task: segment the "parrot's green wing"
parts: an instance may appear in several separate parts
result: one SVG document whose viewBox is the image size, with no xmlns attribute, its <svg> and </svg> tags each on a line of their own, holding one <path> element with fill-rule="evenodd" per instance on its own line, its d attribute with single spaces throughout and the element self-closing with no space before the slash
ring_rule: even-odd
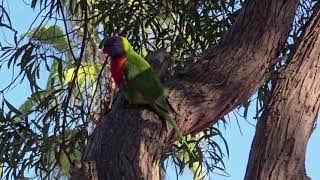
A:
<svg viewBox="0 0 320 180">
<path fill-rule="evenodd" d="M 170 123 L 170 124 L 181 139 L 183 144 L 184 144 L 189 152 L 195 157 L 196 157 L 193 153 L 188 144 L 186 140 L 183 136 L 181 132 L 176 123 L 176 121 L 172 114 L 170 112 L 168 105 L 164 96 L 162 96 L 157 99 L 155 104 L 150 104 L 155 111 L 156 111 L 158 115 Z"/>
<path fill-rule="evenodd" d="M 151 106 L 155 110 L 159 116 L 169 122 L 178 135 L 186 146 L 187 144 L 186 140 L 184 139 L 180 130 L 177 126 L 175 119 L 171 113 L 170 108 L 167 103 L 164 93 L 163 85 L 162 85 L 158 76 L 152 69 L 149 63 L 143 58 L 135 52 L 131 50 L 131 52 L 127 54 L 127 60 L 125 66 L 125 77 L 127 85 L 127 93 L 131 95 L 131 99 L 134 103 L 137 102 L 145 102 Z M 188 150 L 192 153 L 190 149 Z M 143 98 L 143 100 L 140 99 Z"/>
<path fill-rule="evenodd" d="M 132 52 L 127 54 L 127 60 L 125 66 L 125 77 L 129 95 L 131 92 L 132 102 L 141 102 L 140 98 L 144 98 L 144 101 L 155 109 L 161 117 L 169 122 L 177 132 L 180 136 L 181 134 L 177 127 L 176 123 L 170 112 L 170 109 L 166 101 L 164 94 L 164 90 L 159 78 L 156 73 L 154 73 L 151 67 L 147 61 L 135 52 Z"/>
<path fill-rule="evenodd" d="M 139 97 L 142 95 L 145 99 L 147 101 L 150 103 L 154 103 L 159 97 L 163 95 L 164 91 L 163 92 L 163 87 L 157 75 L 153 71 L 149 63 L 139 55 L 137 53 L 133 52 L 132 53 L 128 53 L 127 58 L 127 60 L 125 66 L 125 77 L 127 85 L 128 91 L 139 93 Z M 132 100 L 135 101 L 135 99 Z"/>
</svg>

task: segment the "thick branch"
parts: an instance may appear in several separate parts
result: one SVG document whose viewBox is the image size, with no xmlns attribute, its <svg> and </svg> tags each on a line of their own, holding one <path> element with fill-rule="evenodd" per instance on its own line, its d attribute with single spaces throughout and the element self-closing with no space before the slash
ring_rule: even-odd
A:
<svg viewBox="0 0 320 180">
<path fill-rule="evenodd" d="M 288 66 L 279 79 L 271 100 L 266 111 L 264 111 L 262 117 L 258 123 L 255 137 L 253 142 L 248 166 L 246 174 L 246 179 L 251 180 L 257 180 L 261 179 L 265 180 L 300 179 L 311 179 L 306 176 L 305 165 L 305 158 L 307 142 L 313 130 L 320 104 L 320 11 L 319 5 L 302 37 L 302 41 Z"/>
<path fill-rule="evenodd" d="M 209 49 L 202 59 L 190 72 L 167 83 L 169 87 L 169 100 L 175 112 L 180 129 L 185 133 L 197 132 L 213 124 L 220 118 L 249 97 L 264 81 L 270 64 L 275 61 L 278 50 L 287 38 L 298 2 L 297 0 L 248 0 L 246 5 L 242 10 L 235 23 L 216 48 Z M 128 108 L 122 100 L 117 100 L 117 104 L 112 109 L 101 121 L 88 143 L 83 160 L 96 162 L 99 179 L 145 179 L 160 179 L 159 166 L 159 159 L 161 154 L 176 138 L 172 130 L 168 131 L 155 114 L 143 109 L 148 107 L 135 106 Z"/>
<path fill-rule="evenodd" d="M 215 123 L 224 115 L 249 98 L 258 87 L 264 82 L 271 64 L 277 59 L 278 51 L 286 40 L 288 35 L 298 2 L 297 0 L 249 0 L 238 16 L 236 21 L 221 42 L 216 48 L 209 49 L 200 62 L 185 76 L 180 79 L 170 82 L 172 90 L 169 96 L 169 100 L 177 113 L 180 126 L 186 134 L 199 131 Z"/>
</svg>

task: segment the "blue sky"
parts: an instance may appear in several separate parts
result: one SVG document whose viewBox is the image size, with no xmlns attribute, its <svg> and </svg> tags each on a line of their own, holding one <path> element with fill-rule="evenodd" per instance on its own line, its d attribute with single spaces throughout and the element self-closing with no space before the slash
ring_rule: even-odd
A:
<svg viewBox="0 0 320 180">
<path fill-rule="evenodd" d="M 251 143 L 255 132 L 255 127 L 251 125 L 256 123 L 254 119 L 250 118 L 246 121 L 243 119 L 239 119 L 239 122 L 242 133 L 240 133 L 239 128 L 234 117 L 231 116 L 230 121 L 226 129 L 221 128 L 221 130 L 228 143 L 230 151 L 230 155 L 229 159 L 225 158 L 225 162 L 227 170 L 231 177 L 226 177 L 212 173 L 211 178 L 217 180 L 236 180 L 243 179 L 246 168 L 247 161 L 250 150 Z M 26 31 L 34 18 L 37 12 L 32 10 L 29 6 L 25 5 L 22 0 L 8 0 L 11 19 L 14 27 L 18 30 L 20 34 Z M 316 128 L 310 139 L 308 146 L 306 160 L 306 166 L 307 174 L 313 179 L 320 179 L 319 163 L 320 161 L 320 130 Z M 5 98 L 18 107 L 26 98 L 30 94 L 28 83 L 24 82 L 8 94 Z M 0 89 L 9 83 L 12 77 L 8 74 L 12 73 L 3 66 L 0 70 Z M 175 179 L 175 174 L 173 169 L 170 169 L 166 177 L 169 180 Z M 190 180 L 192 179 L 192 173 L 187 172 L 179 179 Z M 0 34 L 0 41 L 3 41 L 3 36 Z M 250 111 L 252 117 L 254 112 Z M 252 124 L 249 125 L 248 121 Z"/>
</svg>

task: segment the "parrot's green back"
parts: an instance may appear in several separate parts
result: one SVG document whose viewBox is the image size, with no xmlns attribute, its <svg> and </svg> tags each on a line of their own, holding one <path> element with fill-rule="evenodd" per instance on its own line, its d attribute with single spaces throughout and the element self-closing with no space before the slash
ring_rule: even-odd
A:
<svg viewBox="0 0 320 180">
<path fill-rule="evenodd" d="M 151 106 L 157 113 L 160 117 L 168 121 L 178 134 L 181 138 L 182 135 L 176 124 L 176 122 L 173 116 L 170 111 L 170 108 L 166 100 L 164 93 L 164 89 L 157 74 L 153 71 L 149 63 L 143 58 L 131 49 L 127 54 L 127 59 L 125 63 L 125 95 L 128 100 L 133 103 L 138 104 L 147 104 Z"/>
<path fill-rule="evenodd" d="M 148 103 L 152 103 L 155 102 L 158 97 L 163 96 L 163 87 L 158 77 L 153 71 L 151 67 L 147 61 L 145 60 L 139 55 L 133 51 L 127 54 L 127 59 L 125 63 L 125 77 L 126 85 L 128 89 L 129 94 L 131 90 L 131 96 L 129 96 L 129 101 L 137 102 L 141 101 L 141 98 Z M 134 96 L 134 93 L 138 93 L 138 95 Z"/>
<path fill-rule="evenodd" d="M 182 136 L 182 134 L 178 127 L 177 127 L 175 119 L 166 100 L 164 93 L 164 89 L 157 74 L 153 71 L 149 63 L 145 59 L 135 52 L 127 39 L 123 37 L 115 36 L 107 38 L 104 44 L 103 51 L 104 54 L 107 54 L 111 57 L 110 66 L 111 75 L 114 81 L 119 87 L 123 89 L 125 95 L 127 100 L 131 103 L 140 104 L 147 104 L 152 107 L 161 118 L 169 122 L 183 142 L 188 147 L 186 140 Z"/>
</svg>

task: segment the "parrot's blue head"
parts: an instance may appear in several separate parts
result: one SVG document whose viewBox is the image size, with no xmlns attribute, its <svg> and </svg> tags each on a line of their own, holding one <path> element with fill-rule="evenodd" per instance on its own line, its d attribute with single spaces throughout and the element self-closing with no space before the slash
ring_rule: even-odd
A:
<svg viewBox="0 0 320 180">
<path fill-rule="evenodd" d="M 126 43 L 127 42 L 129 42 L 126 39 L 120 36 L 112 36 L 108 38 L 107 38 L 104 43 L 103 53 L 108 54 L 111 58 L 112 59 L 117 59 L 120 57 L 126 56 L 126 53 L 128 49 Z"/>
</svg>

